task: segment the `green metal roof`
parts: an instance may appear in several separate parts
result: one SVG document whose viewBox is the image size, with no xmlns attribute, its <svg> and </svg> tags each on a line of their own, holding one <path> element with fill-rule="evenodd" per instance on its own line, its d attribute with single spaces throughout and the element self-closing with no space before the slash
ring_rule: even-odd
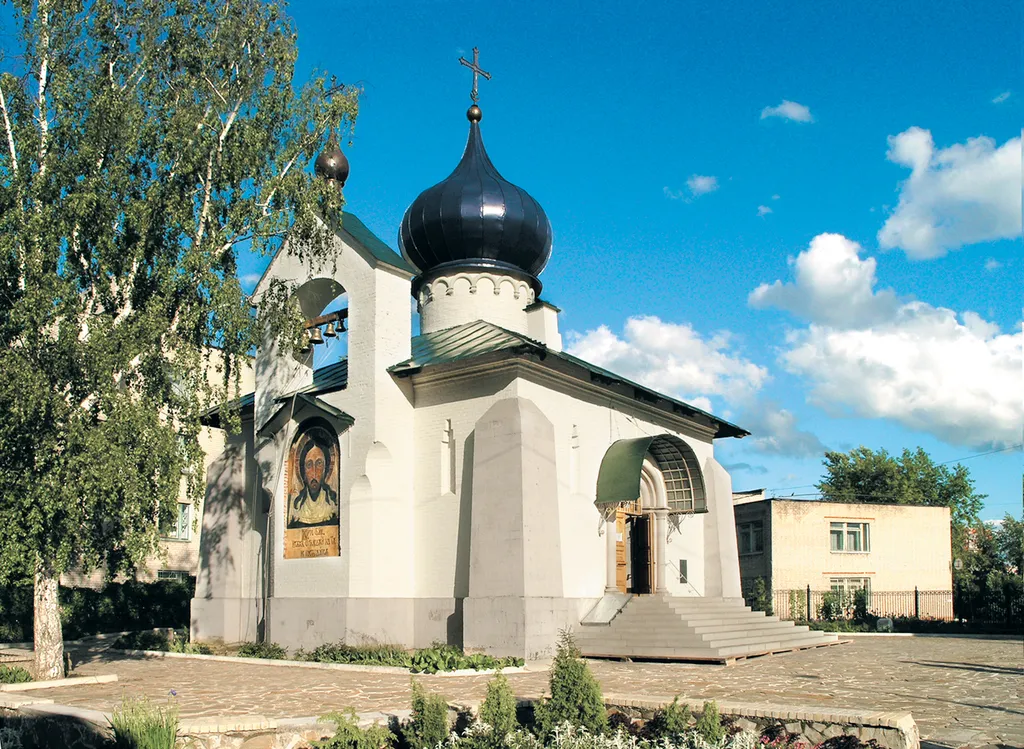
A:
<svg viewBox="0 0 1024 749">
<path fill-rule="evenodd" d="M 345 212 L 342 216 L 341 231 L 346 233 L 381 262 L 411 274 L 416 274 L 417 270 L 410 265 L 400 254 L 393 250 L 384 242 L 369 230 L 361 220 L 353 214 Z"/>
<path fill-rule="evenodd" d="M 276 399 L 280 401 L 289 398 L 295 393 L 322 394 L 347 388 L 348 374 L 348 359 L 344 358 L 337 362 L 320 368 L 313 372 L 313 382 L 309 385 L 299 388 L 291 393 L 283 395 Z"/>
<path fill-rule="evenodd" d="M 597 505 L 615 504 L 634 501 L 640 495 L 641 473 L 644 459 L 651 444 L 654 440 L 653 435 L 639 438 L 618 440 L 609 447 L 602 460 L 599 471 L 595 503 Z"/>
<path fill-rule="evenodd" d="M 587 371 L 590 382 L 607 387 L 618 384 L 634 388 L 634 397 L 675 413 L 692 416 L 701 415 L 709 419 L 716 428 L 716 437 L 741 437 L 750 435 L 748 431 L 691 405 L 658 392 L 564 352 L 553 351 L 535 340 L 484 321 L 476 321 L 459 326 L 426 334 L 413 338 L 410 358 L 389 368 L 390 372 L 398 376 L 409 376 L 424 367 L 469 360 L 499 351 L 506 351 L 515 355 L 536 354 L 541 363 L 548 364 L 553 360 L 563 361 Z"/>
</svg>

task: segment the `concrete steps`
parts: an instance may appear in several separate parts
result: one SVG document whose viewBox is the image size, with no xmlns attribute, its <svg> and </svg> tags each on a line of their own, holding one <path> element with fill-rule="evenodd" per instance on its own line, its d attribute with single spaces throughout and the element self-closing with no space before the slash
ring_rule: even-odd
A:
<svg viewBox="0 0 1024 749">
<path fill-rule="evenodd" d="M 774 652 L 813 647 L 838 643 L 838 635 L 811 631 L 807 628 L 751 610 L 738 599 L 672 597 L 660 595 L 634 596 L 609 623 L 581 625 L 576 634 L 577 643 L 584 656 L 676 660 L 705 660 L 721 662 Z"/>
</svg>

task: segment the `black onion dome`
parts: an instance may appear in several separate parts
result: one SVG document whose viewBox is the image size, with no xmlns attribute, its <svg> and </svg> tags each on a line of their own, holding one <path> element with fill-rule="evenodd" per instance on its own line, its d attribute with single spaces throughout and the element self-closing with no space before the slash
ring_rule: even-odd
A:
<svg viewBox="0 0 1024 749">
<path fill-rule="evenodd" d="M 314 164 L 314 172 L 319 176 L 333 182 L 343 187 L 350 173 L 350 166 L 347 158 L 341 150 L 332 136 L 323 152 L 319 154 Z"/>
<path fill-rule="evenodd" d="M 538 292 L 541 284 L 536 278 L 545 266 L 551 254 L 552 234 L 550 223 L 541 205 L 524 190 L 504 179 L 491 162 L 484 148 L 479 123 L 479 110 L 470 109 L 470 130 L 466 149 L 459 164 L 447 179 L 421 193 L 405 212 L 400 231 L 400 244 L 403 256 L 420 271 L 416 286 L 431 277 L 456 270 L 494 270 L 526 277 Z"/>
</svg>

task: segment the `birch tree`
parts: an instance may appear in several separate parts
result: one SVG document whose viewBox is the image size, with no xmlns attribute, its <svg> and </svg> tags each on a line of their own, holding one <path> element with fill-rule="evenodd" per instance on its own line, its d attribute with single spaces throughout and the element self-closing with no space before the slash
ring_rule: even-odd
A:
<svg viewBox="0 0 1024 749">
<path fill-rule="evenodd" d="M 240 361 L 255 345 L 258 330 L 293 331 L 298 327 L 281 288 L 256 319 L 236 276 L 239 253 L 276 251 L 286 231 L 297 240 L 286 246 L 326 261 L 329 244 L 321 217 L 338 213 L 340 192 L 312 176 L 308 166 L 336 128 L 347 132 L 357 115 L 358 91 L 317 73 L 301 84 L 295 81 L 296 33 L 280 1 L 270 0 L 9 0 L 1 11 L 14 21 L 0 39 L 0 416 L 0 585 L 24 575 L 34 579 L 36 677 L 57 678 L 64 670 L 57 581 L 66 570 L 104 568 L 109 575 L 130 571 L 157 548 L 158 524 L 171 518 L 184 483 L 194 501 L 199 496 L 202 456 L 196 441 L 201 411 L 222 401 Z M 212 346 L 221 349 L 219 375 L 210 378 Z"/>
</svg>

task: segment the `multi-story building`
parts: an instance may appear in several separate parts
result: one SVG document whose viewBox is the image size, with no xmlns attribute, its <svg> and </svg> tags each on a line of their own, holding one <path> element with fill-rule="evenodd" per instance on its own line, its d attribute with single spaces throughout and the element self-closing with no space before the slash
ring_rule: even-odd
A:
<svg viewBox="0 0 1024 749">
<path fill-rule="evenodd" d="M 857 588 L 869 591 L 869 608 L 881 614 L 915 615 L 949 619 L 952 615 L 952 571 L 950 513 L 949 508 L 875 503 L 847 503 L 767 498 L 763 490 L 734 493 L 734 508 L 742 585 L 749 596 L 760 578 L 773 593 L 776 612 L 787 617 L 790 597 L 804 607 L 808 596 L 812 599 L 810 610 L 813 617 L 823 592 L 836 591 L 849 601 Z"/>
</svg>

